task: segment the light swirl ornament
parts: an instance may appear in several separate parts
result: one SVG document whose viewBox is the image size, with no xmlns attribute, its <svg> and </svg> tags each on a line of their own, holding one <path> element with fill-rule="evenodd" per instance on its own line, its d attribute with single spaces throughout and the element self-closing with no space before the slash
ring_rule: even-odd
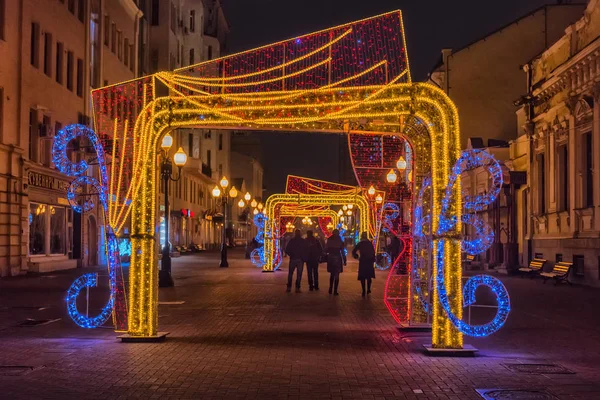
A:
<svg viewBox="0 0 600 400">
<path fill-rule="evenodd" d="M 73 210 L 79 213 L 91 211 L 95 206 L 92 196 L 97 196 L 104 215 L 103 219 L 106 220 L 106 213 L 108 209 L 108 199 L 106 187 L 108 180 L 104 150 L 95 132 L 84 125 L 74 124 L 61 129 L 55 136 L 52 149 L 53 163 L 59 171 L 74 178 L 67 191 L 67 198 Z M 86 328 L 95 328 L 104 324 L 112 314 L 116 330 L 127 330 L 127 317 L 126 304 L 118 241 L 111 226 L 106 225 L 106 237 L 110 287 L 110 296 L 106 304 L 98 315 L 94 317 L 84 316 L 77 309 L 77 297 L 84 288 L 97 286 L 97 274 L 86 274 L 76 279 L 68 290 L 66 299 L 69 315 L 77 325 Z M 83 138 L 89 141 L 96 154 L 100 180 L 85 174 L 88 170 L 89 164 L 84 160 L 74 163 L 68 158 L 67 147 L 71 140 Z M 85 193 L 84 190 L 90 185 L 96 193 Z M 82 198 L 81 202 L 77 198 Z"/>
<path fill-rule="evenodd" d="M 506 320 L 510 311 L 510 301 L 508 293 L 504 285 L 497 278 L 487 275 L 479 275 L 469 278 L 463 288 L 463 306 L 466 307 L 475 303 L 475 293 L 478 286 L 486 286 L 490 288 L 496 297 L 498 306 L 496 314 L 492 321 L 482 325 L 471 325 L 463 321 L 452 312 L 446 289 L 444 272 L 445 268 L 445 242 L 452 239 L 443 238 L 456 226 L 456 218 L 451 217 L 449 212 L 454 184 L 463 172 L 476 168 L 483 167 L 489 171 L 492 179 L 491 190 L 486 194 L 474 196 L 466 196 L 464 202 L 465 211 L 480 211 L 493 202 L 500 192 L 503 181 L 502 171 L 500 166 L 493 156 L 486 152 L 479 150 L 464 151 L 454 166 L 442 205 L 439 227 L 437 233 L 440 238 L 437 257 L 438 265 L 437 276 L 437 290 L 440 303 L 452 323 L 464 334 L 476 337 L 488 336 L 502 327 Z M 464 214 L 461 222 L 474 226 L 478 234 L 483 234 L 483 237 L 467 241 L 463 240 L 463 251 L 473 255 L 484 251 L 491 246 L 493 239 L 493 231 L 475 214 Z"/>
</svg>

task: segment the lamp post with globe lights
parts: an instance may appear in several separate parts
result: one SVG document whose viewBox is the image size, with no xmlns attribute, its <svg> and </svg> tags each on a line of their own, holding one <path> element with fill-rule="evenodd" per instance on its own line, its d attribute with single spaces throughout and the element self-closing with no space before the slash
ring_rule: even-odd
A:
<svg viewBox="0 0 600 400">
<path fill-rule="evenodd" d="M 212 191 L 212 194 L 215 199 L 222 204 L 223 210 L 223 229 L 221 249 L 221 254 L 220 267 L 224 268 L 228 267 L 227 252 L 227 214 L 228 200 L 229 198 L 234 199 L 238 196 L 238 190 L 233 185 L 227 193 L 229 182 L 224 175 L 219 182 L 219 185 L 215 186 Z"/>
<path fill-rule="evenodd" d="M 180 146 L 178 150 L 173 157 L 173 161 L 178 168 L 178 177 L 174 179 L 172 164 L 168 156 L 169 151 L 173 144 L 173 138 L 167 133 L 163 138 L 161 145 L 163 152 L 163 158 L 161 164 L 161 176 L 163 183 L 164 190 L 165 226 L 165 243 L 162 249 L 161 267 L 159 273 L 159 287 L 173 287 L 174 283 L 171 272 L 170 238 L 169 225 L 170 216 L 169 201 L 169 181 L 177 182 L 181 177 L 181 168 L 187 163 L 187 155 Z"/>
</svg>

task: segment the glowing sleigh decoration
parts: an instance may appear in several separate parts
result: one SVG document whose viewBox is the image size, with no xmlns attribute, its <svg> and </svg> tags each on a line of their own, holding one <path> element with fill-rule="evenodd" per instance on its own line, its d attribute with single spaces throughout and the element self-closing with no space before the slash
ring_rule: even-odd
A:
<svg viewBox="0 0 600 400">
<path fill-rule="evenodd" d="M 452 194 L 458 177 L 465 171 L 480 167 L 487 169 L 491 176 L 492 184 L 488 193 L 475 196 L 466 196 L 463 201 L 464 212 L 461 219 L 462 224 L 472 226 L 475 231 L 475 238 L 468 240 L 462 239 L 461 247 L 464 252 L 470 255 L 475 255 L 485 251 L 493 244 L 494 234 L 490 228 L 475 212 L 480 211 L 494 202 L 500 192 L 503 182 L 503 177 L 501 167 L 495 158 L 487 152 L 479 150 L 464 151 L 454 166 L 441 208 L 439 227 L 435 234 L 439 239 L 438 246 L 436 282 L 439 302 L 450 320 L 463 334 L 475 337 L 487 336 L 499 330 L 506 322 L 510 309 L 510 301 L 508 293 L 501 281 L 491 275 L 477 275 L 468 279 L 463 288 L 463 306 L 467 307 L 474 304 L 476 300 L 475 295 L 477 288 L 483 285 L 489 287 L 497 299 L 497 311 L 492 321 L 482 325 L 471 325 L 463 321 L 452 312 L 445 285 L 445 243 L 450 239 L 447 235 L 455 229 L 457 221 L 450 211 L 452 203 Z M 431 246 L 431 241 L 424 233 L 431 222 L 431 217 L 423 213 L 423 204 L 425 197 L 425 193 L 431 186 L 431 178 L 427 177 L 424 181 L 418 196 L 414 213 L 415 217 L 415 223 L 413 231 L 415 243 L 418 249 L 423 249 Z M 424 309 L 431 314 L 431 309 L 423 294 L 417 287 L 416 294 Z"/>
</svg>

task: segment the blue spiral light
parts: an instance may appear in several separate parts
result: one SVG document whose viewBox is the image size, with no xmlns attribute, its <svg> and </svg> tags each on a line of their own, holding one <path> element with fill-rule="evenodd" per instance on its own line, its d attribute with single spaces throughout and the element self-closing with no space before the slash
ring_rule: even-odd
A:
<svg viewBox="0 0 600 400">
<path fill-rule="evenodd" d="M 97 286 L 97 274 L 93 273 L 88 273 L 76 278 L 68 290 L 66 300 L 68 313 L 72 320 L 79 326 L 85 328 L 96 328 L 104 324 L 111 317 L 113 306 L 113 297 L 111 296 L 106 304 L 98 315 L 94 317 L 85 316 L 78 311 L 77 306 L 77 298 L 79 294 L 83 289 Z"/>
<path fill-rule="evenodd" d="M 108 205 L 106 185 L 108 181 L 108 177 L 105 160 L 105 153 L 97 135 L 93 130 L 84 125 L 74 124 L 65 127 L 57 132 L 53 144 L 52 153 L 53 163 L 59 171 L 74 178 L 67 191 L 67 198 L 73 210 L 78 213 L 90 211 L 96 206 L 92 199 L 85 199 L 80 205 L 77 200 L 77 190 L 82 187 L 88 185 L 92 186 L 97 193 L 103 212 L 106 213 Z M 76 279 L 68 290 L 66 299 L 68 312 L 70 316 L 77 325 L 86 328 L 93 328 L 103 325 L 110 317 L 113 310 L 116 284 L 116 269 L 120 264 L 119 247 L 115 236 L 111 228 L 107 226 L 107 246 L 110 286 L 110 297 L 100 314 L 92 318 L 82 315 L 77 309 L 76 300 L 81 290 L 86 287 L 94 287 L 97 283 L 97 278 L 95 274 L 86 274 Z M 74 163 L 68 158 L 67 147 L 70 142 L 77 138 L 86 138 L 91 144 L 95 151 L 100 174 L 100 182 L 94 178 L 85 174 L 89 166 L 84 160 Z"/>
<path fill-rule="evenodd" d="M 471 325 L 461 320 L 452 312 L 446 288 L 444 275 L 445 267 L 444 246 L 446 239 L 440 239 L 438 244 L 437 265 L 437 290 L 440 303 L 451 321 L 462 333 L 471 336 L 480 337 L 487 336 L 497 331 L 505 322 L 510 311 L 510 300 L 506 288 L 498 279 L 488 275 L 478 275 L 470 278 L 463 288 L 463 306 L 467 307 L 475 303 L 475 297 L 476 289 L 480 286 L 486 286 L 491 289 L 497 300 L 497 312 L 492 321 L 483 325 Z M 491 191 L 482 195 L 472 196 L 465 196 L 464 207 L 466 211 L 480 211 L 493 202 L 500 192 L 503 181 L 502 171 L 500 166 L 493 156 L 486 152 L 479 150 L 469 150 L 463 152 L 461 156 L 452 169 L 452 174 L 443 200 L 437 236 L 443 237 L 451 232 L 456 226 L 456 218 L 450 217 L 450 209 L 452 202 L 454 186 L 459 176 L 464 172 L 468 170 L 481 167 L 485 168 L 490 172 L 492 179 Z M 474 227 L 478 238 L 462 242 L 462 249 L 470 254 L 476 254 L 487 250 L 492 244 L 494 235 L 488 225 L 476 214 L 464 214 L 460 221 Z"/>
</svg>

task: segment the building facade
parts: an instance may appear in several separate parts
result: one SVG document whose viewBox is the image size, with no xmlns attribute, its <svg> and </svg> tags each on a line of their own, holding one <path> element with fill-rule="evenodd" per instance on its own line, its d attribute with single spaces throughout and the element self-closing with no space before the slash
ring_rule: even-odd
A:
<svg viewBox="0 0 600 400">
<path fill-rule="evenodd" d="M 54 134 L 68 124 L 79 123 L 92 126 L 90 89 L 104 84 L 133 78 L 137 69 L 140 10 L 134 0 L 52 0 L 46 1 L 20 0 L 15 2 L 1 1 L 0 6 L 0 89 L 0 189 L 2 193 L 0 219 L 0 276 L 11 276 L 29 272 L 41 272 L 99 264 L 102 252 L 101 229 L 103 222 L 95 211 L 82 215 L 72 212 L 66 197 L 66 190 L 71 179 L 56 170 L 50 157 Z M 84 148 L 71 152 L 74 160 L 85 157 Z"/>
<path fill-rule="evenodd" d="M 573 261 L 572 281 L 600 287 L 600 84 L 600 1 L 591 0 L 580 19 L 566 28 L 564 35 L 546 51 L 524 66 L 529 91 L 516 102 L 520 107 L 517 113 L 520 136 L 511 144 L 511 156 L 514 168 L 527 173 L 527 186 L 520 190 L 521 205 L 518 210 L 519 238 L 519 254 L 524 265 L 533 257 L 547 258 L 551 264 L 558 261 Z"/>
<path fill-rule="evenodd" d="M 430 74 L 430 79 L 450 96 L 459 110 L 462 147 L 466 148 L 468 137 L 480 137 L 484 140 L 493 139 L 508 141 L 514 139 L 517 135 L 514 124 L 514 108 L 513 101 L 522 94 L 523 84 L 520 67 L 539 54 L 562 36 L 565 28 L 579 18 L 585 6 L 578 4 L 556 4 L 542 7 L 495 31 L 459 49 L 444 49 L 439 62 Z"/>
</svg>

